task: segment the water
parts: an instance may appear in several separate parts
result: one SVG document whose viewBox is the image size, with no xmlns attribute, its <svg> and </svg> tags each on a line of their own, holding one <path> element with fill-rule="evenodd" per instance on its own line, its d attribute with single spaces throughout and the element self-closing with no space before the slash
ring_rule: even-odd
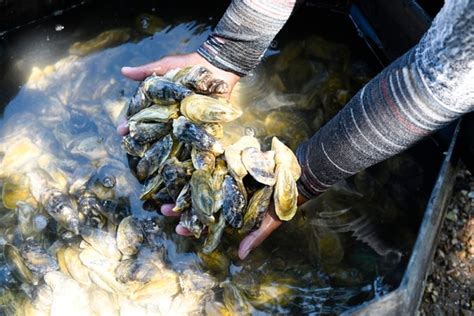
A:
<svg viewBox="0 0 474 316">
<path fill-rule="evenodd" d="M 138 65 L 155 60 L 165 55 L 193 51 L 205 39 L 226 6 L 199 8 L 187 1 L 172 7 L 157 3 L 106 3 L 87 6 L 7 34 L 1 39 L 3 52 L 0 102 L 5 104 L 0 127 L 0 149 L 4 157 L 0 168 L 5 192 L 14 191 L 14 195 L 3 194 L 2 241 L 20 245 L 14 232 L 15 218 L 12 209 L 18 199 L 36 204 L 31 189 L 32 175 L 43 169 L 51 176 L 50 184 L 64 191 L 90 178 L 115 180 L 113 189 L 102 192 L 110 200 L 117 201 L 137 217 L 153 217 L 162 232 L 158 241 L 166 250 L 166 275 L 170 275 L 169 287 L 179 278 L 181 291 L 179 295 L 158 289 L 150 294 L 156 304 L 142 303 L 151 312 L 186 314 L 204 306 L 209 314 L 222 302 L 238 311 L 256 314 L 336 314 L 395 288 L 399 281 L 412 247 L 432 179 L 432 170 L 419 164 L 417 150 L 399 156 L 358 175 L 306 205 L 292 222 L 284 225 L 244 261 L 237 259 L 238 238 L 230 232 L 212 257 L 201 254 L 202 241 L 178 236 L 174 232 L 175 221 L 144 210 L 139 197 L 141 186 L 130 172 L 114 126 L 138 84 L 120 77 L 120 66 Z M 238 121 L 226 126 L 228 143 L 251 128 L 264 143 L 273 135 L 277 135 L 293 148 L 324 124 L 379 67 L 344 16 L 324 14 L 306 8 L 290 21 L 269 50 L 261 67 L 236 88 L 232 100 L 243 108 L 245 115 Z M 91 40 L 103 32 L 112 30 L 113 43 L 95 49 L 92 44 L 85 49 L 74 42 Z M 123 294 L 115 294 L 111 300 L 119 304 L 122 312 L 145 312 Z M 11 306 L 12 295 L 21 304 L 25 291 L 4 292 L 4 306 Z M 203 289 L 190 285 L 191 292 L 185 294 L 183 282 L 202 276 Z M 310 18 L 317 23 L 308 28 L 306 21 Z M 47 247 L 53 240 L 46 238 L 44 242 Z M 239 295 L 231 295 L 237 285 Z M 49 235 L 57 239 L 54 228 Z"/>
</svg>

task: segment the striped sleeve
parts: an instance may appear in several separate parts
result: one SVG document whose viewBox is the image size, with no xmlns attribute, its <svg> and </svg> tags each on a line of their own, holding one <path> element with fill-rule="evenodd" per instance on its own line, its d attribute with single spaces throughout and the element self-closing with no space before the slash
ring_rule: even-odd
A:
<svg viewBox="0 0 474 316">
<path fill-rule="evenodd" d="M 289 17 L 295 4 L 295 0 L 234 0 L 230 5 L 214 30 L 198 50 L 199 54 L 215 66 L 224 70 L 232 72 L 240 76 L 244 76 L 249 73 L 257 66 L 271 42 L 283 26 Z"/>
<path fill-rule="evenodd" d="M 302 176 L 298 184 L 300 193 L 307 198 L 313 197 L 326 190 L 335 183 L 400 152 L 466 113 L 474 110 L 474 0 L 448 0 L 419 44 L 389 66 L 357 93 L 342 110 L 310 139 L 298 148 L 297 155 L 302 167 Z"/>
</svg>

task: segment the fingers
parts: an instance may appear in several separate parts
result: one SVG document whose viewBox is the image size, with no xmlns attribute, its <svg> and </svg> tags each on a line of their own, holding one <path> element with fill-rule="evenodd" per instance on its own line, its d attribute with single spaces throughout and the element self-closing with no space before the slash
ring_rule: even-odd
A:
<svg viewBox="0 0 474 316">
<path fill-rule="evenodd" d="M 124 136 L 128 134 L 129 133 L 129 129 L 127 120 L 124 117 L 119 123 L 116 130 L 117 132 L 120 136 Z"/>
<path fill-rule="evenodd" d="M 169 68 L 164 65 L 162 60 L 136 67 L 122 67 L 121 71 L 124 76 L 130 79 L 140 81 L 151 75 L 155 73 L 159 75 L 163 75 Z"/>
<path fill-rule="evenodd" d="M 174 204 L 163 204 L 161 207 L 161 212 L 164 216 L 173 217 L 177 217 L 181 216 L 181 214 L 173 211 Z M 175 227 L 175 232 L 180 235 L 185 236 L 193 236 L 193 233 L 179 224 Z"/>
<path fill-rule="evenodd" d="M 193 236 L 193 233 L 189 231 L 189 230 L 178 224 L 175 229 L 175 232 L 180 235 L 185 236 Z"/>
<path fill-rule="evenodd" d="M 239 259 L 243 260 L 247 257 L 249 253 L 263 242 L 273 231 L 279 227 L 282 223 L 275 215 L 273 207 L 271 207 L 264 217 L 261 225 L 257 230 L 251 233 L 247 236 L 241 241 L 238 253 Z"/>
<path fill-rule="evenodd" d="M 172 209 L 173 209 L 175 205 L 173 204 L 163 204 L 161 207 L 161 212 L 164 216 L 173 217 L 178 217 L 182 214 L 173 211 Z"/>
</svg>

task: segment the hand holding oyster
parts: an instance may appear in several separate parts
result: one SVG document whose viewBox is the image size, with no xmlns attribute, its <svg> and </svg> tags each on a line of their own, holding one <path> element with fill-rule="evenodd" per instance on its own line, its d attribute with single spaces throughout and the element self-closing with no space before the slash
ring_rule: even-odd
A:
<svg viewBox="0 0 474 316">
<path fill-rule="evenodd" d="M 127 115 L 129 134 L 123 138 L 122 145 L 136 166 L 134 171 L 138 179 L 145 182 L 141 197 L 157 209 L 161 207 L 163 214 L 181 216 L 176 232 L 200 238 L 207 229 L 203 252 L 210 253 L 217 248 L 225 231 L 243 236 L 260 227 L 264 218 L 274 218 L 263 223 L 265 227 L 270 225 L 272 229 L 261 234 L 257 238 L 265 237 L 283 221 L 291 220 L 296 213 L 298 196 L 296 182 L 300 177 L 301 169 L 293 152 L 277 138 L 273 137 L 270 150 L 264 151 L 260 140 L 250 133 L 224 148 L 222 140 L 225 136 L 224 124 L 237 119 L 242 115 L 242 110 L 221 97 L 228 91 L 227 85 L 223 80 L 213 79 L 212 72 L 199 65 L 187 68 L 171 70 L 163 76 L 151 75 L 141 83 L 129 104 Z M 250 250 L 241 249 L 239 254 L 243 259 Z M 277 219 L 267 212 L 273 205 Z"/>
</svg>

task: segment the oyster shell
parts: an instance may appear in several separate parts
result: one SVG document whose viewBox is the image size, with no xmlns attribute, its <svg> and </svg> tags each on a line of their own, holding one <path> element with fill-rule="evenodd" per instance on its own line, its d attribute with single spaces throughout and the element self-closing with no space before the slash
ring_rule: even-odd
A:
<svg viewBox="0 0 474 316">
<path fill-rule="evenodd" d="M 273 151 L 261 152 L 258 148 L 250 147 L 243 150 L 241 159 L 243 164 L 247 170 L 250 175 L 256 180 L 261 183 L 266 185 L 273 186 L 276 181 L 274 172 L 275 166 L 275 158 L 274 160 L 275 152 Z"/>
<path fill-rule="evenodd" d="M 193 174 L 190 181 L 191 191 L 192 207 L 201 222 L 205 225 L 209 224 L 214 223 L 215 219 L 213 215 L 215 212 L 215 197 L 214 192 L 212 188 L 212 177 L 210 172 L 206 170 L 196 170 Z"/>
<path fill-rule="evenodd" d="M 246 199 L 239 186 L 233 177 L 226 175 L 222 186 L 223 201 L 222 206 L 222 211 L 225 219 L 227 223 L 231 226 L 235 228 L 240 228 L 243 224 L 243 220 L 244 212 L 246 205 Z"/>
<path fill-rule="evenodd" d="M 140 161 L 138 162 L 136 170 L 137 176 L 139 180 L 143 180 L 158 171 L 165 161 L 170 155 L 173 145 L 173 141 L 171 135 L 166 135 L 165 137 L 158 141 L 149 148 L 145 153 Z"/>
<path fill-rule="evenodd" d="M 296 213 L 297 209 L 297 204 L 298 192 L 295 180 L 291 171 L 283 166 L 277 166 L 276 171 L 276 182 L 274 196 L 275 212 L 279 219 L 284 221 L 288 221 L 292 219 Z"/>
<path fill-rule="evenodd" d="M 246 211 L 244 217 L 243 221 L 243 225 L 240 231 L 243 234 L 250 232 L 254 227 L 260 223 L 263 216 L 268 209 L 273 191 L 273 187 L 267 186 L 258 190 L 254 194 L 250 200 Z"/>
<path fill-rule="evenodd" d="M 242 115 L 242 111 L 234 106 L 228 101 L 224 100 L 197 94 L 189 96 L 182 100 L 180 108 L 182 114 L 195 123 L 223 123 L 233 121 Z"/>
<path fill-rule="evenodd" d="M 125 255 L 133 255 L 137 253 L 140 246 L 144 241 L 144 233 L 139 221 L 132 216 L 128 216 L 121 221 L 118 227 L 116 241 L 117 239 L 117 248 Z"/>
<path fill-rule="evenodd" d="M 181 141 L 193 145 L 197 149 L 206 151 L 210 151 L 217 155 L 221 155 L 224 151 L 222 146 L 216 139 L 208 133 L 201 127 L 191 122 L 184 117 L 180 117 L 173 121 L 173 133 L 176 138 Z"/>
</svg>

